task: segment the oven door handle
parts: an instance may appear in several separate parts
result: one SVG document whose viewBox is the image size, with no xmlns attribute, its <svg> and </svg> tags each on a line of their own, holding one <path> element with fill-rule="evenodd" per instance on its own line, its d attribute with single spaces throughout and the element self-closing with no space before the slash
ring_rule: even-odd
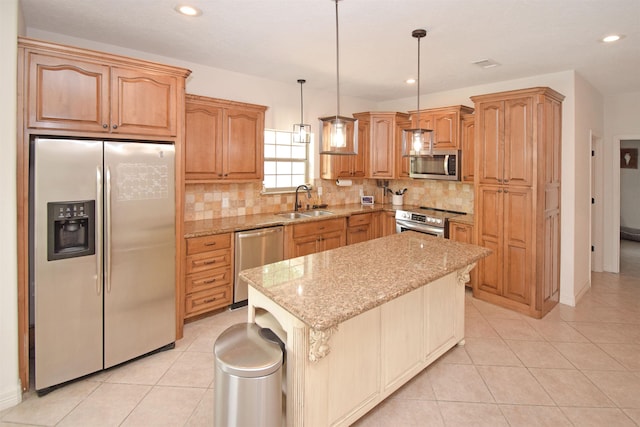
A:
<svg viewBox="0 0 640 427">
<path fill-rule="evenodd" d="M 413 222 L 408 222 L 400 219 L 396 219 L 396 225 L 397 229 L 400 228 L 405 228 L 409 230 L 431 234 L 436 235 L 440 237 L 444 237 L 444 228 L 432 226 L 424 224 L 417 224 Z"/>
</svg>

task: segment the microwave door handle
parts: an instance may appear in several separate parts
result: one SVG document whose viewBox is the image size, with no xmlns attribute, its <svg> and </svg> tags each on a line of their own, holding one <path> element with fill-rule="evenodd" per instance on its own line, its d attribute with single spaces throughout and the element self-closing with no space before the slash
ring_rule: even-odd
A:
<svg viewBox="0 0 640 427">
<path fill-rule="evenodd" d="M 449 155 L 448 154 L 444 156 L 444 175 L 449 175 L 448 164 L 449 159 Z"/>
</svg>

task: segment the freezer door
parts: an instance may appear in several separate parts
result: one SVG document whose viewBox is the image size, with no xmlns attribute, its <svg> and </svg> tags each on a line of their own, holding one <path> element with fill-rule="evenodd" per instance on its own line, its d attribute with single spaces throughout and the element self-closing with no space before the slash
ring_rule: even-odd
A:
<svg viewBox="0 0 640 427">
<path fill-rule="evenodd" d="M 48 204 L 55 202 L 92 201 L 96 209 L 96 224 L 100 224 L 98 210 L 102 196 L 101 182 L 102 168 L 102 141 L 51 139 L 35 139 L 31 144 L 33 163 L 31 170 L 31 204 L 30 279 L 34 299 L 33 306 L 35 341 L 35 388 L 40 390 L 101 370 L 103 366 L 101 261 L 99 244 L 101 227 L 96 225 L 93 230 L 96 246 L 94 253 L 79 252 L 78 256 L 48 259 L 48 240 L 58 238 L 65 240 L 62 250 L 67 250 L 74 243 L 69 241 L 69 235 L 49 235 Z"/>
<path fill-rule="evenodd" d="M 104 154 L 105 170 L 105 261 L 104 340 L 105 344 L 104 363 L 107 368 L 175 342 L 175 211 L 174 148 L 172 144 L 126 142 L 105 142 Z"/>
</svg>

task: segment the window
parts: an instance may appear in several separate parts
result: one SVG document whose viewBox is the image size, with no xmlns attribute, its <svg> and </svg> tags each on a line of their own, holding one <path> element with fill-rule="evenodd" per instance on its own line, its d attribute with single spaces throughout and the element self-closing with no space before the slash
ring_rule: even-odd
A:
<svg viewBox="0 0 640 427">
<path fill-rule="evenodd" d="M 309 160 L 308 161 L 309 148 L 309 144 L 293 143 L 293 133 L 288 131 L 265 130 L 264 139 L 264 188 L 265 192 L 279 192 L 294 191 L 297 186 L 308 182 Z"/>
</svg>

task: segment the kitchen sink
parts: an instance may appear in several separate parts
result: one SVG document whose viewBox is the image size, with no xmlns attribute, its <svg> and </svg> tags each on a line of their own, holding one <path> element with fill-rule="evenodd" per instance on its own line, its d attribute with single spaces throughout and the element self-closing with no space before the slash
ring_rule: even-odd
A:
<svg viewBox="0 0 640 427">
<path fill-rule="evenodd" d="M 299 212 L 284 212 L 282 213 L 277 213 L 276 215 L 289 219 L 290 219 L 306 218 L 310 216 Z"/>
<path fill-rule="evenodd" d="M 304 215 L 307 215 L 312 217 L 316 217 L 328 215 L 333 215 L 333 212 L 321 210 L 314 210 L 312 211 L 308 211 L 304 212 Z"/>
</svg>

